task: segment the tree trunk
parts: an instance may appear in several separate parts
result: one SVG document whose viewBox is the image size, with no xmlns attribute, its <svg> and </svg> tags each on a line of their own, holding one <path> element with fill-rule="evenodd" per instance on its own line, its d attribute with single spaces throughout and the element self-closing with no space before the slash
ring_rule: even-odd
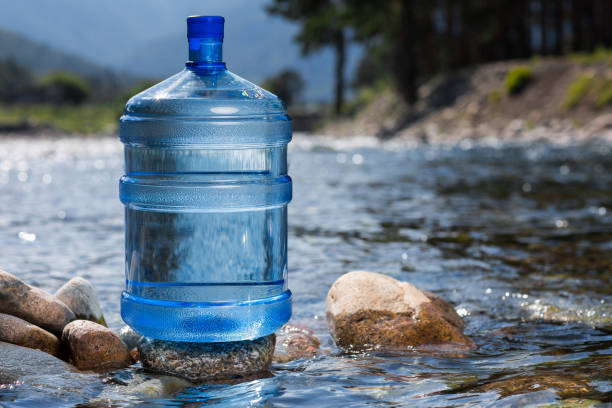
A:
<svg viewBox="0 0 612 408">
<path fill-rule="evenodd" d="M 433 77 L 438 70 L 439 52 L 437 41 L 437 34 L 432 21 L 432 6 L 427 2 L 422 2 L 418 10 L 414 11 L 417 13 L 417 20 L 416 25 L 418 32 L 419 43 L 421 44 L 419 54 L 423 55 L 425 65 L 423 70 L 427 77 Z"/>
<path fill-rule="evenodd" d="M 587 51 L 592 52 L 595 48 L 597 44 L 597 32 L 598 28 L 595 23 L 594 4 L 594 0 L 583 0 L 583 10 L 584 16 L 583 25 L 585 37 L 585 46 Z"/>
<path fill-rule="evenodd" d="M 452 0 L 445 0 L 445 4 L 444 6 L 446 13 L 446 49 L 447 67 L 451 70 L 455 68 L 457 64 L 458 59 L 456 55 L 457 49 L 454 34 L 455 36 L 455 30 L 454 21 L 455 13 L 454 4 Z"/>
<path fill-rule="evenodd" d="M 497 21 L 496 28 L 496 35 L 495 48 L 494 46 L 495 51 L 494 58 L 498 60 L 503 60 L 509 58 L 507 53 L 508 49 L 506 41 L 507 31 L 507 11 L 502 0 L 498 0 L 496 4 L 496 17 Z"/>
<path fill-rule="evenodd" d="M 415 0 L 403 0 L 401 3 L 401 12 L 398 29 L 397 44 L 395 51 L 394 69 L 400 92 L 404 100 L 411 105 L 417 101 L 417 76 L 418 72 L 415 51 L 415 21 L 414 17 L 415 7 Z"/>
<path fill-rule="evenodd" d="M 336 56 L 335 67 L 335 113 L 340 114 L 342 110 L 344 93 L 344 70 L 346 57 L 345 40 L 344 30 L 340 29 L 336 32 L 335 45 Z"/>
<path fill-rule="evenodd" d="M 562 55 L 564 50 L 564 36 L 563 32 L 564 12 L 564 0 L 558 0 L 553 3 L 554 9 L 554 23 L 555 27 L 554 54 L 557 55 Z"/>
<path fill-rule="evenodd" d="M 473 61 L 472 54 L 473 56 L 473 49 L 478 47 L 478 46 L 472 35 L 471 27 L 472 29 L 471 7 L 472 5 L 470 0 L 462 0 L 460 3 L 461 29 L 460 39 L 461 38 L 459 49 L 461 57 L 459 65 L 462 66 L 469 66 Z"/>
<path fill-rule="evenodd" d="M 601 7 L 600 14 L 602 30 L 602 43 L 604 47 L 608 48 L 612 47 L 612 24 L 609 24 L 609 18 L 612 14 L 612 5 L 610 1 L 606 0 L 601 2 Z"/>
<path fill-rule="evenodd" d="M 540 51 L 541 55 L 548 55 L 548 37 L 547 33 L 548 27 L 548 0 L 540 0 L 540 24 L 541 40 L 541 44 Z"/>
<path fill-rule="evenodd" d="M 523 58 L 528 58 L 532 56 L 531 37 L 530 32 L 531 26 L 531 22 L 530 18 L 531 14 L 530 7 L 530 0 L 513 0 L 518 2 L 519 6 L 516 23 L 519 38 L 518 45 L 519 49 L 517 51 L 518 55 Z"/>
<path fill-rule="evenodd" d="M 572 0 L 571 12 L 572 22 L 572 50 L 574 52 L 583 50 L 584 43 L 583 20 L 583 15 L 582 0 Z"/>
</svg>

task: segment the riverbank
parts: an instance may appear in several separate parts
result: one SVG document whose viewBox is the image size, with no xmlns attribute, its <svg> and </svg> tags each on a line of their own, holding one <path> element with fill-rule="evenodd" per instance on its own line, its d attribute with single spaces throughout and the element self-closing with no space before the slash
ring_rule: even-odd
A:
<svg viewBox="0 0 612 408">
<path fill-rule="evenodd" d="M 481 65 L 435 78 L 421 86 L 419 92 L 420 100 L 412 107 L 406 105 L 390 84 L 380 84 L 360 91 L 347 105 L 341 116 L 329 116 L 326 107 L 290 107 L 289 112 L 293 120 L 294 131 L 327 136 L 333 139 L 375 137 L 381 140 L 392 139 L 426 143 L 454 143 L 463 140 L 520 140 L 579 141 L 599 138 L 612 141 L 612 51 L 600 51 L 593 54 L 578 55 L 562 58 L 535 58 L 528 60 L 507 61 Z M 87 136 L 114 135 L 117 131 L 117 123 L 122 107 L 122 103 L 75 105 L 0 105 L 0 136 L 59 137 L 66 135 Z"/>
<path fill-rule="evenodd" d="M 349 108 L 354 114 L 338 120 L 328 120 L 319 133 L 337 136 L 374 135 L 383 139 L 393 138 L 414 139 L 429 142 L 470 139 L 496 138 L 505 140 L 520 139 L 541 139 L 556 140 L 560 135 L 575 140 L 602 138 L 612 140 L 612 53 L 604 51 L 594 54 L 573 56 L 566 58 L 535 58 L 530 60 L 510 61 L 487 64 L 436 78 L 423 85 L 419 91 L 420 101 L 413 107 L 407 106 L 392 88 L 383 86 L 362 91 Z"/>
</svg>

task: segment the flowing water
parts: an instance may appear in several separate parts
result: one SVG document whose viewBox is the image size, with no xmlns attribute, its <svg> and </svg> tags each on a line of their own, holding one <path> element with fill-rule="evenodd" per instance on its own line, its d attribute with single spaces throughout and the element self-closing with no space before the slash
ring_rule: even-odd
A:
<svg viewBox="0 0 612 408">
<path fill-rule="evenodd" d="M 518 406 L 563 403 L 583 406 L 612 404 L 612 145 L 598 142 L 562 145 L 540 142 L 513 144 L 463 142 L 437 146 L 423 146 L 393 141 L 382 144 L 370 138 L 338 141 L 297 134 L 289 149 L 289 172 L 294 182 L 294 198 L 289 208 L 289 286 L 294 294 L 294 320 L 313 328 L 327 352 L 320 357 L 273 365 L 271 377 L 231 385 L 215 384 L 188 388 L 163 398 L 123 396 L 117 384 L 100 399 L 103 387 L 57 377 L 0 388 L 0 406 L 134 406 L 192 407 L 214 405 L 245 406 Z M 123 207 L 118 199 L 118 180 L 123 171 L 122 145 L 114 139 L 77 139 L 43 140 L 7 139 L 0 141 L 0 267 L 52 293 L 72 276 L 83 276 L 94 283 L 110 327 L 120 328 L 119 301 L 124 285 Z M 384 273 L 431 291 L 452 302 L 467 323 L 466 333 L 479 345 L 475 351 L 461 354 L 416 353 L 341 353 L 330 340 L 325 321 L 325 298 L 331 283 L 342 274 L 356 268 Z M 143 371 L 137 366 L 113 373 L 114 383 L 128 382 Z"/>
</svg>

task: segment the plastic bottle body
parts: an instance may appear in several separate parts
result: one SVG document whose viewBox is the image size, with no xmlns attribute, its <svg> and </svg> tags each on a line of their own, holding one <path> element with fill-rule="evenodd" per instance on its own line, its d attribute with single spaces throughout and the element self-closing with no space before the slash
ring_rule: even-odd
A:
<svg viewBox="0 0 612 408">
<path fill-rule="evenodd" d="M 233 341 L 256 338 L 269 334 L 280 328 L 291 316 L 291 294 L 287 286 L 287 205 L 291 198 L 291 181 L 287 173 L 287 144 L 291 138 L 291 123 L 281 102 L 275 96 L 217 66 L 189 68 L 131 99 L 120 122 L 120 137 L 125 146 L 125 173 L 120 182 L 120 197 L 125 206 L 126 288 L 122 296 L 122 318 L 142 335 L 165 340 L 204 342 Z"/>
</svg>

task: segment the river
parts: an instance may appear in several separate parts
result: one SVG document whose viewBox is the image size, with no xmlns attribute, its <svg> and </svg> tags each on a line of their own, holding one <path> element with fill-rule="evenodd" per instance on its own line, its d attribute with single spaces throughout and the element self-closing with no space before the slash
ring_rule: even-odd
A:
<svg viewBox="0 0 612 408">
<path fill-rule="evenodd" d="M 294 321 L 312 327 L 327 352 L 320 357 L 273 365 L 271 377 L 232 385 L 202 385 L 160 399 L 129 397 L 117 405 L 178 406 L 230 405 L 241 406 L 514 406 L 553 404 L 561 400 L 586 406 L 597 401 L 612 403 L 612 145 L 604 142 L 559 143 L 547 142 L 464 142 L 431 146 L 394 140 L 383 143 L 371 138 L 334 139 L 297 134 L 289 149 L 289 171 L 294 183 L 294 198 L 289 207 L 289 286 L 294 295 Z M 123 209 L 118 197 L 118 182 L 123 166 L 122 146 L 115 138 L 64 138 L 56 139 L 0 138 L 0 268 L 52 293 L 73 276 L 83 276 L 94 284 L 110 328 L 117 329 L 122 325 L 118 301 L 123 285 Z M 384 273 L 436 293 L 452 303 L 467 323 L 466 332 L 479 347 L 463 355 L 409 352 L 344 354 L 333 344 L 325 324 L 325 298 L 330 285 L 343 273 L 357 269 Z M 60 378 L 55 385 L 22 385 L 0 389 L 0 405 L 8 407 L 36 406 L 72 406 L 96 399 L 97 387 L 76 393 L 64 392 Z M 138 366 L 113 374 L 127 380 L 139 370 Z"/>
</svg>

